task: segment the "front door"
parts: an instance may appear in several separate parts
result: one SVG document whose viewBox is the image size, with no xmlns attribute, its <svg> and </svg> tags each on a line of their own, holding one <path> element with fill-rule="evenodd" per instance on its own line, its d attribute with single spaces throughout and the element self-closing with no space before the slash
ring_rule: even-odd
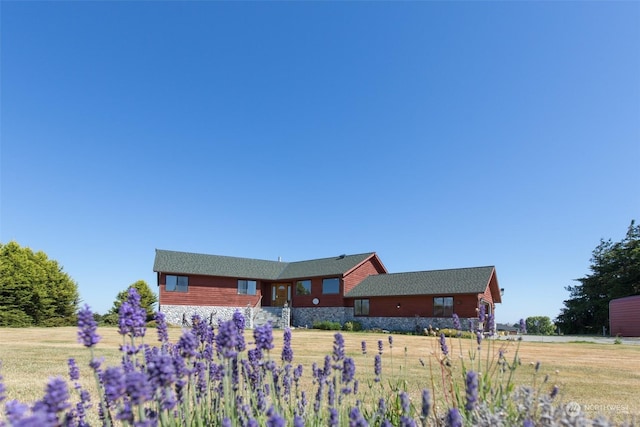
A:
<svg viewBox="0 0 640 427">
<path fill-rule="evenodd" d="M 272 306 L 284 306 L 291 298 L 291 285 L 288 283 L 282 283 L 278 284 L 272 284 Z"/>
</svg>

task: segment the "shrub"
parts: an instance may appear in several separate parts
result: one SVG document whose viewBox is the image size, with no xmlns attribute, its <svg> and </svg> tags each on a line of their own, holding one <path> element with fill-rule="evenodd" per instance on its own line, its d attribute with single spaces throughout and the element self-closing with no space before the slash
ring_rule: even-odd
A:
<svg viewBox="0 0 640 427">
<path fill-rule="evenodd" d="M 362 325 L 360 322 L 356 321 L 348 321 L 347 323 L 346 321 L 342 329 L 345 331 L 354 332 L 362 331 Z"/>
<path fill-rule="evenodd" d="M 0 309 L 0 327 L 28 327 L 33 325 L 33 319 L 21 310 L 15 309 Z"/>
<path fill-rule="evenodd" d="M 314 329 L 327 330 L 340 330 L 341 326 L 339 322 L 335 322 L 324 320 L 326 321 L 318 321 L 313 323 L 313 327 Z"/>
</svg>

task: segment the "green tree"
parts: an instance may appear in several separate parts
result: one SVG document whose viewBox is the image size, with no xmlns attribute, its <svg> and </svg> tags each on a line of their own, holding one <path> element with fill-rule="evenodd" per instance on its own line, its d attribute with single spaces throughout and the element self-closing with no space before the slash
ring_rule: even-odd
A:
<svg viewBox="0 0 640 427">
<path fill-rule="evenodd" d="M 635 221 L 631 221 L 625 236 L 620 242 L 613 242 L 609 240 L 601 240 L 599 245 L 593 250 L 590 268 L 591 274 L 577 280 L 580 284 L 565 287 L 570 293 L 570 298 L 564 302 L 564 307 L 555 322 L 563 333 L 599 333 L 603 327 L 609 328 L 609 302 L 613 299 L 640 294 L 640 226 L 635 225 Z"/>
<path fill-rule="evenodd" d="M 556 327 L 552 322 L 550 318 L 546 316 L 531 316 L 526 319 L 526 326 L 528 334 L 542 335 L 550 335 L 554 334 Z"/>
<path fill-rule="evenodd" d="M 139 280 L 132 284 L 125 290 L 119 292 L 114 302 L 113 306 L 107 315 L 105 321 L 110 324 L 113 320 L 115 314 L 117 320 L 117 315 L 121 305 L 128 299 L 128 292 L 131 287 L 135 288 L 140 296 L 141 302 L 141 306 L 147 311 L 147 321 L 152 320 L 155 312 L 155 305 L 159 300 L 144 280 Z"/>
<path fill-rule="evenodd" d="M 58 326 L 75 324 L 79 298 L 77 285 L 68 274 L 64 272 L 57 262 L 49 259 L 45 253 L 40 251 L 34 253 L 29 247 L 22 247 L 14 241 L 4 244 L 0 243 L 0 326 Z"/>
</svg>

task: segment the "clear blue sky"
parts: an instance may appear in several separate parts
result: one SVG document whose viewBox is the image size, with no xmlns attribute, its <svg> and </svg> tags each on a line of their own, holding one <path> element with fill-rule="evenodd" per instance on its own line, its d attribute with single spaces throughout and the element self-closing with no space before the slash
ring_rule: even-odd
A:
<svg viewBox="0 0 640 427">
<path fill-rule="evenodd" d="M 622 239 L 631 220 L 640 218 L 640 2 L 622 2 L 25 2 L 1 1 L 1 242 L 12 241 L 49 254 L 78 282 L 82 301 L 105 313 L 119 291 L 141 278 L 157 289 L 153 265 L 155 248 L 265 259 L 291 261 L 375 251 L 390 272 L 495 265 L 505 301 L 497 310 L 498 321 L 511 322 L 531 315 L 557 316 L 575 279 L 589 273 L 590 254 L 602 238 Z"/>
</svg>

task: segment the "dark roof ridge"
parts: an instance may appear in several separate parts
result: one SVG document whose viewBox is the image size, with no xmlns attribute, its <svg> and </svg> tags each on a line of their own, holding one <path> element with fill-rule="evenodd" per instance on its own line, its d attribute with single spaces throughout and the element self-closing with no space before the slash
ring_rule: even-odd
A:
<svg viewBox="0 0 640 427">
<path fill-rule="evenodd" d="M 375 252 L 363 252 L 365 253 L 351 254 L 342 254 L 335 256 L 326 257 L 309 259 L 306 260 L 292 261 L 287 262 L 290 264 L 308 262 L 313 261 L 334 260 L 341 259 L 347 257 L 354 257 L 363 256 L 365 255 L 370 256 L 375 254 Z"/>
<path fill-rule="evenodd" d="M 392 275 L 408 274 L 415 273 L 427 273 L 452 271 L 461 270 L 479 269 L 488 268 L 492 268 L 496 269 L 494 265 L 487 265 L 485 266 L 466 267 L 452 268 L 439 269 L 431 270 L 426 270 L 412 271 L 402 272 L 386 273 L 387 276 Z"/>
</svg>

